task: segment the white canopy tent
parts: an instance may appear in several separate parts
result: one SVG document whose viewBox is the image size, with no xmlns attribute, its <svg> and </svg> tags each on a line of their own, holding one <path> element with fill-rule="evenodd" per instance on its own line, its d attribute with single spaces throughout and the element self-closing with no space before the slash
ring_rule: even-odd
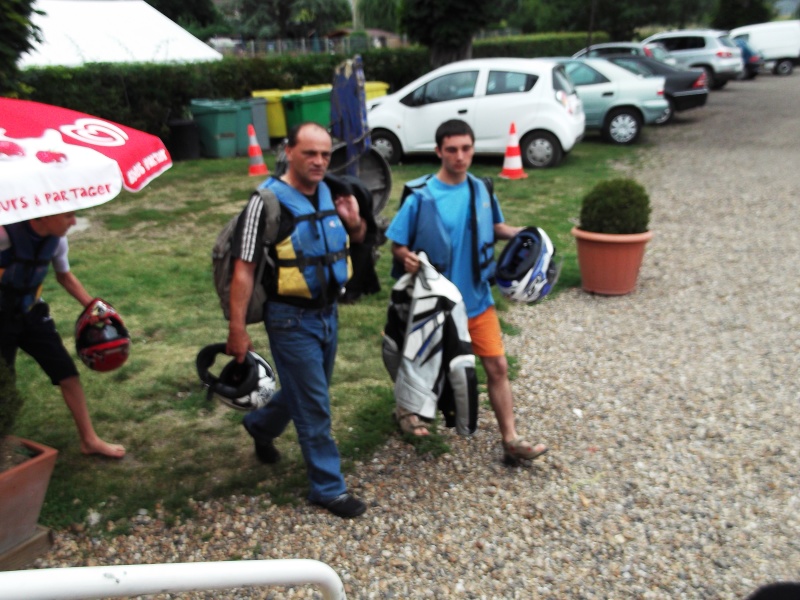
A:
<svg viewBox="0 0 800 600">
<path fill-rule="evenodd" d="M 188 32 L 142 0 L 37 0 L 34 7 L 47 14 L 43 15 L 32 14 L 31 20 L 41 29 L 43 42 L 35 44 L 35 49 L 21 57 L 19 65 L 22 69 L 34 66 L 77 66 L 91 62 L 144 62 L 157 63 L 210 61 L 222 59 L 222 55 Z"/>
</svg>

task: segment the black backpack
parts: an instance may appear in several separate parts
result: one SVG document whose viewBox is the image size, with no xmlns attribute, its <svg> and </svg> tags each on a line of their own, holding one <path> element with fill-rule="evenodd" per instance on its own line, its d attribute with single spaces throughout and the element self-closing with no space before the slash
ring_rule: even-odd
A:
<svg viewBox="0 0 800 600">
<path fill-rule="evenodd" d="M 253 286 L 253 290 L 247 309 L 246 320 L 247 324 L 257 323 L 263 321 L 263 305 L 267 298 L 267 293 L 263 286 L 262 281 L 264 270 L 267 264 L 272 262 L 268 254 L 268 246 L 272 245 L 277 239 L 281 208 L 277 198 L 273 192 L 267 189 L 258 189 L 254 193 L 260 194 L 266 211 L 266 227 L 263 240 L 264 250 L 257 266 Z M 217 292 L 222 310 L 226 320 L 230 320 L 230 291 L 234 260 L 231 254 L 231 240 L 242 213 L 232 218 L 223 228 L 217 237 L 211 253 L 212 261 L 214 285 Z"/>
</svg>

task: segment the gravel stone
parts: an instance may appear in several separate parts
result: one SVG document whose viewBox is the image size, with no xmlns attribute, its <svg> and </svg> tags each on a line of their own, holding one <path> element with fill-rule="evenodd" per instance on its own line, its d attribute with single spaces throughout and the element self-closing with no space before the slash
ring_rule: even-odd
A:
<svg viewBox="0 0 800 600">
<path fill-rule="evenodd" d="M 800 171 L 796 166 L 800 136 L 800 77 L 762 76 L 752 82 L 733 82 L 710 97 L 707 107 L 678 115 L 674 126 L 647 129 L 640 161 L 620 169 L 643 183 L 652 197 L 654 239 L 649 243 L 637 290 L 624 297 L 595 297 L 574 288 L 536 306 L 514 306 L 503 317 L 528 334 L 506 338 L 508 351 L 519 360 L 519 377 L 513 382 L 519 431 L 550 446 L 549 454 L 529 465 L 505 467 L 493 415 L 483 409 L 477 434 L 469 440 L 445 432 L 453 452 L 436 459 L 420 457 L 396 436 L 348 477 L 348 485 L 370 505 L 364 517 L 344 521 L 312 506 L 273 506 L 267 497 L 238 496 L 194 504 L 194 517 L 167 528 L 160 510 L 132 516 L 131 532 L 106 539 L 85 526 L 57 532 L 54 549 L 34 566 L 43 567 L 248 559 L 313 558 L 329 564 L 340 574 L 349 598 L 570 599 L 742 599 L 760 585 L 779 580 L 800 580 L 800 383 L 800 237 L 797 226 Z M 188 598 L 319 598 L 319 591 L 306 587 L 184 594 Z"/>
</svg>

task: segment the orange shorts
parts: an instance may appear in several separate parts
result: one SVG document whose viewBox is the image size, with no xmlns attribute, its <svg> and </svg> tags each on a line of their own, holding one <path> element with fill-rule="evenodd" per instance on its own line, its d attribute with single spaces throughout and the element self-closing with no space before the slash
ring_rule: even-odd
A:
<svg viewBox="0 0 800 600">
<path fill-rule="evenodd" d="M 477 356 L 488 357 L 504 356 L 505 352 L 499 320 L 496 310 L 494 306 L 490 306 L 488 309 L 476 317 L 468 319 L 468 329 L 472 339 L 473 351 Z"/>
</svg>

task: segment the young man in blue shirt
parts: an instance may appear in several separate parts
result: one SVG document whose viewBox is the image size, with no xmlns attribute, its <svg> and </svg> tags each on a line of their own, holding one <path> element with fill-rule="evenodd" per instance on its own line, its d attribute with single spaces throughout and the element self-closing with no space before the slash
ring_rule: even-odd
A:
<svg viewBox="0 0 800 600">
<path fill-rule="evenodd" d="M 491 194 L 482 180 L 471 175 L 469 171 L 474 154 L 474 132 L 465 121 L 451 120 L 442 124 L 436 131 L 436 154 L 441 160 L 441 167 L 434 176 L 416 180 L 407 184 L 412 190 L 385 234 L 393 241 L 392 250 L 394 257 L 402 263 L 406 272 L 416 273 L 420 266 L 417 251 L 424 250 L 434 266 L 459 289 L 465 302 L 469 319 L 469 330 L 475 354 L 479 356 L 486 372 L 489 397 L 500 431 L 505 460 L 535 459 L 549 450 L 544 444 L 534 444 L 517 435 L 513 407 L 513 400 L 499 321 L 491 292 L 490 281 L 493 275 L 493 244 L 496 239 L 511 239 L 524 228 L 506 224 L 496 198 Z M 420 436 L 428 434 L 426 424 L 415 415 L 399 414 L 404 431 Z"/>
</svg>

